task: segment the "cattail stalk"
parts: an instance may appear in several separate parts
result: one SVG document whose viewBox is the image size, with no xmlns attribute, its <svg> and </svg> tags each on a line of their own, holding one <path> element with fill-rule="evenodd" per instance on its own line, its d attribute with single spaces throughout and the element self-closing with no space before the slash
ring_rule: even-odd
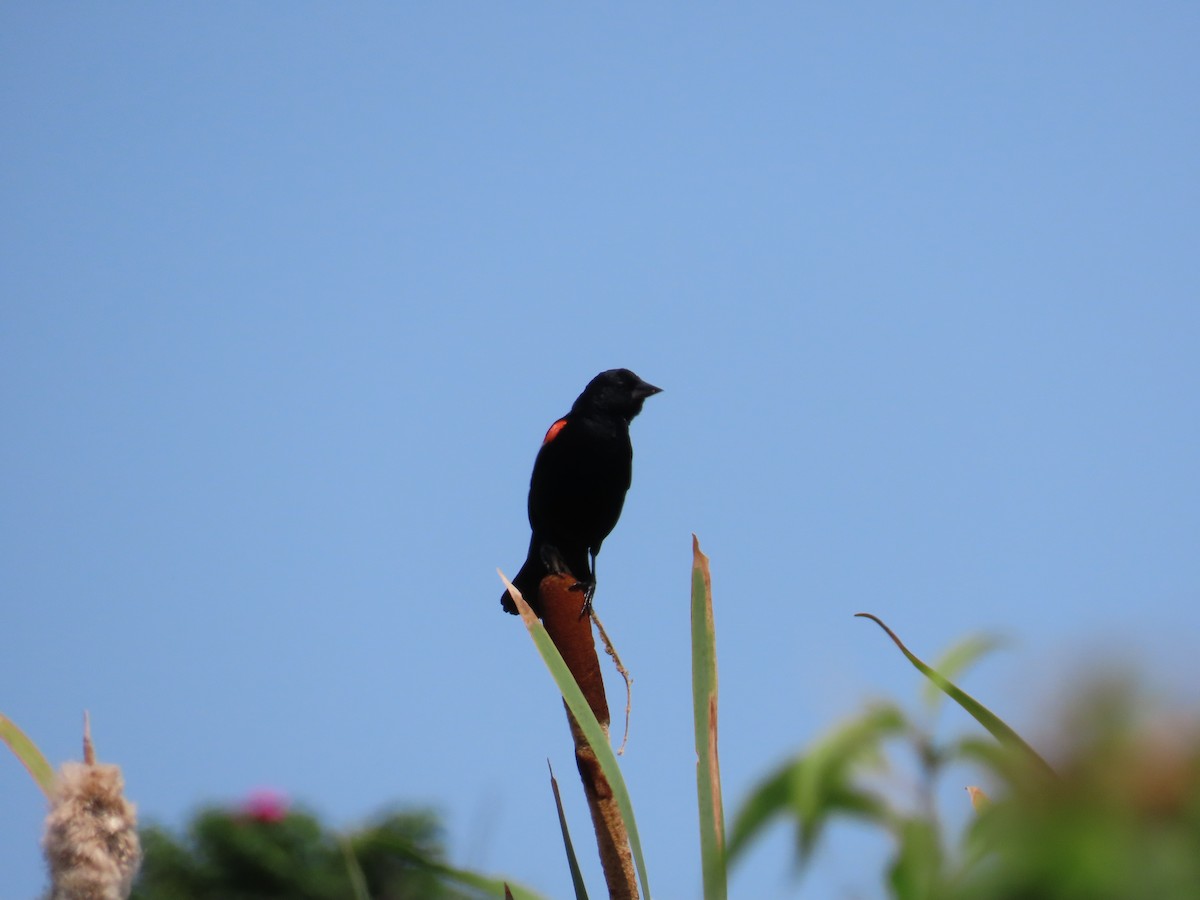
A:
<svg viewBox="0 0 1200 900">
<path fill-rule="evenodd" d="M 543 623 L 607 736 L 609 732 L 610 716 L 589 616 L 581 615 L 582 593 L 571 589 L 575 581 L 570 575 L 551 575 L 542 580 L 539 591 Z M 592 749 L 571 712 L 566 711 L 575 745 L 577 766 L 593 821 L 601 861 L 610 897 L 620 900 L 635 900 L 639 895 L 627 830 L 611 788 Z"/>
</svg>

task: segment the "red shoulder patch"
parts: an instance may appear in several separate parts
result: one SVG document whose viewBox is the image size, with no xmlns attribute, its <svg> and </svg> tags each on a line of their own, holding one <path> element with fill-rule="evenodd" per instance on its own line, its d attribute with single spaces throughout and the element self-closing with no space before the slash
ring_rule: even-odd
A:
<svg viewBox="0 0 1200 900">
<path fill-rule="evenodd" d="M 567 424 L 567 419 L 563 418 L 553 423 L 547 432 L 543 440 L 543 446 L 554 440 Z"/>
</svg>

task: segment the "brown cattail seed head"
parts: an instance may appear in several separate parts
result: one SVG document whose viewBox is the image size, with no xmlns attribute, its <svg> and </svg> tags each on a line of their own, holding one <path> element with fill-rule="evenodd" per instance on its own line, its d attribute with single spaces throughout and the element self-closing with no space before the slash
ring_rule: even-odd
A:
<svg viewBox="0 0 1200 900">
<path fill-rule="evenodd" d="M 50 900 L 126 900 L 142 857 L 136 827 L 136 807 L 123 796 L 123 778 L 119 766 L 106 764 L 65 763 L 59 775 L 46 824 L 43 847 L 51 878 Z"/>
</svg>

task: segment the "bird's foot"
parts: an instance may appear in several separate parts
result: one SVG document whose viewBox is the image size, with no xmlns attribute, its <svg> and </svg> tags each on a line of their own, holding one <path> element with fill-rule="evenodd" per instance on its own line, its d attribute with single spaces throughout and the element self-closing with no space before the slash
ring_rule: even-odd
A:
<svg viewBox="0 0 1200 900">
<path fill-rule="evenodd" d="M 572 585 L 570 589 L 571 591 L 584 593 L 584 602 L 580 614 L 580 619 L 588 616 L 592 611 L 592 603 L 596 588 L 596 583 L 594 579 L 587 581 L 579 581 Z"/>
</svg>

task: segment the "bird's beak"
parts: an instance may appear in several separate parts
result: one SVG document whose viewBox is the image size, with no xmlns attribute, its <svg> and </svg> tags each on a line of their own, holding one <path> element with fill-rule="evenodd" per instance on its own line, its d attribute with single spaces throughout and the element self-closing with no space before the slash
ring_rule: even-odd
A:
<svg viewBox="0 0 1200 900">
<path fill-rule="evenodd" d="M 633 396 L 637 399 L 644 399 L 662 391 L 662 389 L 643 381 L 633 390 Z"/>
</svg>

